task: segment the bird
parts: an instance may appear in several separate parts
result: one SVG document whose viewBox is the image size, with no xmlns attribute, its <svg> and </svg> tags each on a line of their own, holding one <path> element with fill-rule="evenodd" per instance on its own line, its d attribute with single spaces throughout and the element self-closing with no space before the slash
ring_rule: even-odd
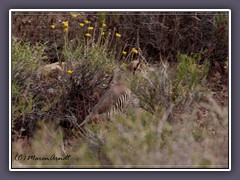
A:
<svg viewBox="0 0 240 180">
<path fill-rule="evenodd" d="M 93 119 L 106 116 L 106 117 L 110 117 L 115 114 L 121 111 L 128 105 L 131 100 L 132 93 L 129 87 L 128 88 L 128 84 L 126 76 L 124 72 L 124 70 L 120 70 L 116 72 L 115 72 L 112 84 L 110 87 L 104 94 L 100 99 L 99 101 L 94 107 L 91 112 L 79 126 L 81 127 Z M 134 75 L 136 70 L 140 67 L 141 62 L 137 60 L 133 61 L 128 64 L 126 69 L 132 73 Z"/>
<path fill-rule="evenodd" d="M 132 61 L 127 65 L 127 69 L 131 72 L 133 73 L 133 76 L 135 74 L 136 70 L 140 68 L 142 64 L 142 62 L 138 60 L 134 60 Z"/>
</svg>

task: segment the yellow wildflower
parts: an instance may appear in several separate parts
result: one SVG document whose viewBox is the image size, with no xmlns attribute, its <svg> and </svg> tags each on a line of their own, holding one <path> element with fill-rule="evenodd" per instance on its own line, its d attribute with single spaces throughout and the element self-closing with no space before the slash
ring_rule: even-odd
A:
<svg viewBox="0 0 240 180">
<path fill-rule="evenodd" d="M 136 54 L 138 53 L 138 50 L 134 48 L 132 48 L 132 52 Z"/>
<path fill-rule="evenodd" d="M 73 72 L 73 70 L 68 70 L 67 72 L 68 74 L 72 74 Z"/>
<path fill-rule="evenodd" d="M 69 28 L 68 27 L 64 27 L 64 31 L 67 32 L 68 32 Z"/>
<path fill-rule="evenodd" d="M 83 22 L 86 24 L 90 24 L 90 21 L 86 20 Z"/>
<path fill-rule="evenodd" d="M 55 25 L 53 23 L 51 26 L 52 29 L 55 29 Z"/>
<path fill-rule="evenodd" d="M 105 34 L 105 32 L 102 32 L 101 35 L 104 36 Z"/>
<path fill-rule="evenodd" d="M 94 28 L 90 26 L 91 27 L 86 28 L 89 30 L 93 30 Z"/>
<path fill-rule="evenodd" d="M 102 27 L 106 27 L 106 24 L 104 23 L 103 22 Z"/>
<path fill-rule="evenodd" d="M 67 28 L 69 25 L 68 21 L 63 21 L 62 23 L 64 28 Z"/>
<path fill-rule="evenodd" d="M 91 37 L 91 34 L 87 33 L 84 35 L 87 37 Z"/>
<path fill-rule="evenodd" d="M 79 23 L 80 27 L 84 27 L 84 23 L 80 23 L 80 25 Z"/>
<path fill-rule="evenodd" d="M 128 53 L 126 51 L 122 51 L 122 54 L 125 55 Z"/>
<path fill-rule="evenodd" d="M 73 18 L 75 18 L 79 15 L 78 14 L 72 13 L 70 13 Z"/>
<path fill-rule="evenodd" d="M 116 37 L 119 37 L 120 39 L 121 35 L 122 34 L 117 33 L 116 32 Z"/>
</svg>

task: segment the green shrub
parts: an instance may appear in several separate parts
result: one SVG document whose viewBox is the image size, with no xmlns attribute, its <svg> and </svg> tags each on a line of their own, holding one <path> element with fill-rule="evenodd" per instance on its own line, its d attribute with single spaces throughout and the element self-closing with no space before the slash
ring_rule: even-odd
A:
<svg viewBox="0 0 240 180">
<path fill-rule="evenodd" d="M 34 75 L 36 71 L 43 63 L 42 61 L 46 59 L 45 53 L 44 52 L 44 48 L 45 48 L 44 44 L 37 43 L 35 46 L 31 46 L 29 42 L 22 42 L 16 38 L 13 37 L 12 42 L 12 73 L 12 79 L 17 81 L 19 83 L 24 84 L 26 85 L 32 82 L 29 82 L 30 80 Z"/>
<path fill-rule="evenodd" d="M 177 61 L 178 61 L 176 76 L 177 84 L 183 86 L 189 91 L 191 91 L 197 87 L 202 85 L 206 82 L 206 78 L 208 74 L 210 66 L 210 65 L 209 61 L 206 60 L 201 63 L 200 61 L 201 59 L 201 55 L 199 54 L 193 54 L 189 56 L 184 54 L 179 54 L 178 57 Z"/>
<path fill-rule="evenodd" d="M 36 110 L 45 102 L 39 100 L 39 95 L 32 90 L 36 85 L 36 72 L 39 67 L 43 64 L 42 62 L 45 58 L 44 45 L 39 43 L 32 47 L 29 42 L 22 42 L 14 37 L 12 40 L 12 72 L 12 125 L 13 131 L 16 136 L 21 136 L 24 130 L 24 136 L 29 133 L 30 136 L 35 128 L 35 122 Z"/>
</svg>

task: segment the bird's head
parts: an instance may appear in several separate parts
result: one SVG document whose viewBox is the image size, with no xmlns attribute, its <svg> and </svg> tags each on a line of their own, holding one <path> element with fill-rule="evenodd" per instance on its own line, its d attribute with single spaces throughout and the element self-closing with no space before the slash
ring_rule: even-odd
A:
<svg viewBox="0 0 240 180">
<path fill-rule="evenodd" d="M 133 72 L 133 76 L 135 74 L 138 69 L 142 66 L 142 62 L 138 60 L 133 60 L 135 61 L 131 61 L 127 66 L 127 68 L 132 74 Z"/>
<path fill-rule="evenodd" d="M 133 60 L 135 61 L 132 61 L 128 64 L 124 63 L 119 67 L 121 68 L 116 68 L 114 72 L 112 83 L 113 84 L 117 84 L 115 83 L 121 79 L 124 79 L 124 82 L 128 80 L 130 79 L 128 78 L 134 77 L 131 75 L 135 75 L 136 71 L 140 68 L 141 68 L 142 64 L 142 62 L 138 60 Z"/>
<path fill-rule="evenodd" d="M 121 71 L 126 71 L 126 70 L 134 75 L 139 68 L 141 68 L 142 64 L 142 62 L 138 60 L 134 60 L 129 63 L 130 64 L 123 63 L 120 68 Z"/>
</svg>

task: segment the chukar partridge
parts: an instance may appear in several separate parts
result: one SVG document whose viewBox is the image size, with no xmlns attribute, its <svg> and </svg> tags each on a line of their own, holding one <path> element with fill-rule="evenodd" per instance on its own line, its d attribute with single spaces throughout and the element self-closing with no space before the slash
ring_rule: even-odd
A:
<svg viewBox="0 0 240 180">
<path fill-rule="evenodd" d="M 129 103 L 131 99 L 131 91 L 129 88 L 126 80 L 122 74 L 115 74 L 115 77 L 113 81 L 113 85 L 105 93 L 100 99 L 91 112 L 80 125 L 80 127 L 92 120 L 92 119 L 97 118 L 101 115 L 105 115 L 108 117 L 118 112 L 123 110 Z M 127 69 L 134 74 L 136 70 L 140 67 L 140 61 L 132 61 L 132 62 L 128 64 Z"/>
</svg>

